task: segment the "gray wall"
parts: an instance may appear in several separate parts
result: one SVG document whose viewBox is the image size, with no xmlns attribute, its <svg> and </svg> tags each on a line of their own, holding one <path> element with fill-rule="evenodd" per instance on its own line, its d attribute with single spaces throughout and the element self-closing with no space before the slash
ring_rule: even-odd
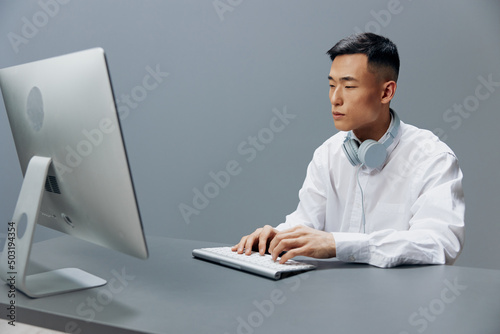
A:
<svg viewBox="0 0 500 334">
<path fill-rule="evenodd" d="M 355 1 L 297 1 L 293 0 L 143 1 L 52 0 L 0 1 L 0 68 L 98 46 L 106 50 L 116 97 L 131 96 L 119 101 L 124 135 L 146 234 L 232 243 L 263 224 L 277 225 L 297 206 L 297 193 L 303 181 L 305 170 L 315 148 L 336 132 L 330 113 L 327 78 L 330 62 L 325 52 L 339 39 L 357 31 L 378 32 L 391 38 L 399 47 L 402 65 L 398 91 L 393 106 L 407 123 L 436 131 L 458 155 L 465 177 L 467 235 L 465 249 L 457 264 L 500 269 L 499 178 L 498 132 L 500 97 L 500 5 L 499 1 L 415 1 L 407 0 Z M 22 179 L 3 104 L 0 108 L 0 218 L 3 236 L 13 210 Z M 167 73 L 156 89 L 147 92 L 147 97 L 138 95 L 148 67 Z M 178 209 L 182 203 L 193 207 L 194 189 L 204 191 L 205 185 L 212 199 L 198 202 L 198 212 L 185 220 Z M 229 167 L 234 173 L 221 186 L 215 187 L 211 175 Z M 37 241 L 59 235 L 42 227 L 37 230 Z M 276 115 L 286 113 L 288 118 L 271 130 L 270 123 Z M 489 79 L 497 84 L 486 88 L 482 82 Z M 252 138 L 263 138 L 253 148 Z"/>
</svg>

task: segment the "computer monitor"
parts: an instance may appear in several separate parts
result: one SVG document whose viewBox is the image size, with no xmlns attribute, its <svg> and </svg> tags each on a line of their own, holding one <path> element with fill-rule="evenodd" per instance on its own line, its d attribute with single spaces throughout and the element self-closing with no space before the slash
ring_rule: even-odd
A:
<svg viewBox="0 0 500 334">
<path fill-rule="evenodd" d="M 107 281 L 75 268 L 67 268 L 31 275 L 26 274 L 36 223 L 84 240 L 143 259 L 149 256 L 123 139 L 104 50 L 99 47 L 83 51 L 7 68 L 0 69 L 0 86 L 24 179 L 12 220 L 9 224 L 7 236 L 0 264 L 0 277 L 10 285 L 15 280 L 15 287 L 31 297 L 40 297 L 97 286 L 104 285 Z"/>
</svg>

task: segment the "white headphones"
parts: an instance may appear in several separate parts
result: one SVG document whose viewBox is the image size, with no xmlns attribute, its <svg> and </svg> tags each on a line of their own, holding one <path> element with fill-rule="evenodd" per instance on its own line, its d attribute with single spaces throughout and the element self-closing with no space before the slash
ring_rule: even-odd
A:
<svg viewBox="0 0 500 334">
<path fill-rule="evenodd" d="M 400 120 L 396 112 L 395 113 L 391 108 L 390 111 L 393 116 L 392 124 L 385 135 L 381 139 L 381 141 L 377 141 L 369 139 L 366 140 L 360 144 L 356 140 L 352 138 L 352 131 L 350 131 L 346 137 L 342 146 L 343 150 L 351 164 L 354 166 L 361 164 L 371 168 L 378 168 L 384 165 L 387 158 L 387 149 L 393 142 L 399 130 L 400 124 Z"/>
</svg>

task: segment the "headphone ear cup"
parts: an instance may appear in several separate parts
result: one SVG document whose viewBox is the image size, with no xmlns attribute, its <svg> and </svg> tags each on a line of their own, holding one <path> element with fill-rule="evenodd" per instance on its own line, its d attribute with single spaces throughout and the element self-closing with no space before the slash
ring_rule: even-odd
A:
<svg viewBox="0 0 500 334">
<path fill-rule="evenodd" d="M 361 163 L 360 159 L 358 157 L 358 146 L 359 146 L 357 141 L 353 139 L 349 139 L 345 141 L 344 142 L 342 146 L 344 152 L 349 161 L 353 166 L 357 166 Z"/>
<path fill-rule="evenodd" d="M 361 162 L 361 163 L 370 168 L 378 168 L 382 166 L 386 160 L 387 156 L 387 151 L 384 145 L 376 141 L 372 140 L 365 140 L 360 146 L 357 153 L 358 158 Z"/>
</svg>

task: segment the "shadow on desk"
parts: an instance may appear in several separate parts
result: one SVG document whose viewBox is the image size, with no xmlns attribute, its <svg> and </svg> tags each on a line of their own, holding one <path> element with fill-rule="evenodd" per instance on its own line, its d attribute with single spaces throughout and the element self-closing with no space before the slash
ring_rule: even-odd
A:
<svg viewBox="0 0 500 334">
<path fill-rule="evenodd" d="M 293 259 L 308 264 L 316 265 L 316 270 L 342 269 L 357 269 L 366 268 L 367 264 L 361 263 L 342 262 L 336 259 L 324 259 L 324 260 L 305 257 L 297 257 Z M 368 265 L 368 268 L 383 269 L 383 270 L 402 269 L 412 269 L 426 267 L 438 266 L 440 265 L 426 264 L 420 265 L 403 265 L 391 268 L 382 268 L 374 266 Z"/>
</svg>

